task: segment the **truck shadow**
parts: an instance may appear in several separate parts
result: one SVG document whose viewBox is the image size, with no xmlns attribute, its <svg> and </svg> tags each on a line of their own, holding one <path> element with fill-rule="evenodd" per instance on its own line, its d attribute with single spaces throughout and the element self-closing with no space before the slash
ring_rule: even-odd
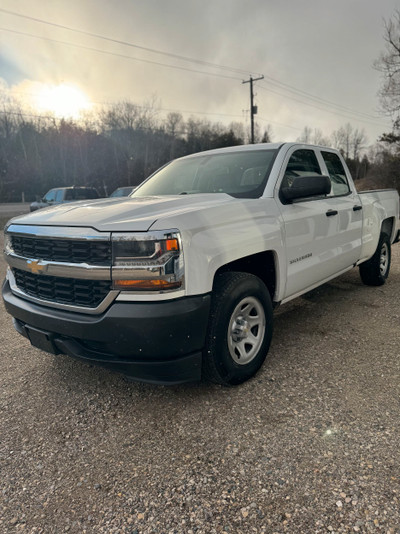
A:
<svg viewBox="0 0 400 534">
<path fill-rule="evenodd" d="M 352 270 L 344 275 L 286 304 L 274 312 L 274 333 L 270 352 L 262 368 L 255 378 L 236 388 L 227 388 L 202 382 L 170 386 L 162 386 L 132 381 L 123 376 L 97 366 L 93 366 L 61 355 L 52 359 L 47 354 L 48 380 L 68 388 L 73 387 L 77 392 L 100 391 L 103 398 L 116 395 L 120 398 L 150 399 L 161 402 L 167 398 L 184 399 L 188 402 L 224 395 L 226 391 L 235 392 L 252 387 L 260 381 L 267 384 L 280 367 L 291 362 L 296 366 L 300 359 L 308 367 L 308 353 L 313 347 L 319 349 L 322 344 L 338 342 L 343 323 L 352 325 L 351 316 L 361 309 L 384 306 L 385 295 L 390 293 L 390 282 L 381 288 L 368 288 L 361 283 L 357 270 Z M 369 299 L 370 292 L 374 292 L 375 298 Z"/>
</svg>

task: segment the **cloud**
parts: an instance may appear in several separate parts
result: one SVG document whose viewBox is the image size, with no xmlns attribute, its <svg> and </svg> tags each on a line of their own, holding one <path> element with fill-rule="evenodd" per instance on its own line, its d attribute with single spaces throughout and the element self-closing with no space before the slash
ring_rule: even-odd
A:
<svg viewBox="0 0 400 534">
<path fill-rule="evenodd" d="M 152 0 L 145 2 L 126 0 L 88 0 L 84 2 L 57 0 L 33 4 L 27 0 L 19 0 L 18 13 L 157 50 L 240 69 L 244 72 L 215 68 L 166 56 L 6 14 L 2 15 L 4 27 L 20 32 L 34 34 L 48 40 L 38 39 L 25 35 L 0 32 L 0 44 L 3 54 L 0 65 L 6 65 L 1 74 L 15 90 L 34 91 L 35 83 L 50 84 L 73 83 L 85 91 L 94 102 L 111 102 L 127 98 L 141 105 L 150 95 L 157 95 L 162 108 L 207 113 L 210 120 L 220 120 L 227 123 L 245 116 L 243 110 L 249 110 L 249 87 L 240 83 L 251 74 L 265 73 L 266 79 L 255 86 L 256 102 L 259 108 L 258 120 L 262 126 L 271 121 L 277 139 L 294 140 L 303 127 L 319 128 L 327 135 L 347 122 L 366 129 L 371 141 L 391 126 L 382 119 L 370 120 L 327 105 L 326 101 L 335 102 L 354 111 L 375 115 L 378 105 L 379 74 L 372 69 L 372 63 L 383 47 L 382 17 L 389 18 L 396 6 L 393 0 L 374 2 L 337 0 L 334 4 L 312 0 L 305 2 L 279 2 L 275 0 L 205 0 L 201 3 L 178 0 Z M 16 11 L 15 1 L 3 0 L 2 8 Z M 221 76 L 197 73 L 190 70 L 207 71 Z M 309 95 L 315 95 L 326 102 L 313 100 Z"/>
</svg>

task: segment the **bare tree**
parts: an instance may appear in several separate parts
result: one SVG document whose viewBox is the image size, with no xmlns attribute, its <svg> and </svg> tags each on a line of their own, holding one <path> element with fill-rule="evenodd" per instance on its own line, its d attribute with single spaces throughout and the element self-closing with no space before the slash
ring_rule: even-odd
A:
<svg viewBox="0 0 400 534">
<path fill-rule="evenodd" d="M 342 152 L 343 156 L 347 159 L 351 156 L 352 150 L 352 144 L 353 128 L 349 122 L 344 127 L 340 127 L 338 130 L 333 132 L 332 137 L 332 143 L 334 147 Z"/>
<path fill-rule="evenodd" d="M 368 141 L 364 129 L 354 129 L 350 123 L 348 123 L 332 133 L 332 144 L 336 149 L 340 150 L 346 159 L 352 158 L 354 160 L 359 159 L 361 152 L 366 146 Z"/>
<path fill-rule="evenodd" d="M 297 142 L 308 144 L 312 144 L 326 146 L 330 146 L 329 138 L 325 137 L 320 129 L 316 128 L 313 130 L 310 126 L 305 126 L 301 134 L 297 139 Z"/>
<path fill-rule="evenodd" d="M 269 123 L 267 127 L 267 128 L 264 129 L 264 132 L 261 141 L 263 143 L 268 143 L 272 142 L 272 138 L 273 134 L 271 125 Z"/>
<path fill-rule="evenodd" d="M 301 134 L 297 139 L 297 142 L 309 144 L 311 143 L 312 130 L 309 126 L 305 126 Z"/>
<path fill-rule="evenodd" d="M 384 32 L 385 50 L 374 64 L 375 68 L 382 73 L 383 81 L 380 93 L 381 104 L 384 110 L 389 113 L 398 115 L 400 108 L 400 11 L 396 10 L 389 21 L 385 21 Z"/>
<path fill-rule="evenodd" d="M 229 124 L 229 129 L 237 139 L 240 139 L 243 144 L 246 136 L 245 129 L 245 128 L 243 124 L 244 123 L 234 121 Z"/>
<path fill-rule="evenodd" d="M 100 118 L 103 128 L 111 130 L 132 130 L 136 129 L 149 130 L 154 130 L 157 126 L 157 116 L 159 111 L 153 97 L 142 106 L 137 105 L 130 101 L 122 101 L 112 105 L 109 109 L 103 109 L 100 113 Z"/>
<path fill-rule="evenodd" d="M 184 132 L 184 122 L 182 114 L 178 112 L 169 112 L 164 122 L 165 130 L 167 134 L 173 136 L 171 137 L 175 137 L 178 135 L 182 135 Z"/>
<path fill-rule="evenodd" d="M 325 137 L 323 133 L 320 129 L 314 129 L 312 140 L 313 144 L 319 145 L 322 146 L 330 146 L 330 142 L 329 138 Z"/>
<path fill-rule="evenodd" d="M 364 129 L 360 130 L 356 129 L 353 133 L 352 138 L 352 156 L 354 160 L 360 158 L 361 152 L 361 150 L 365 148 L 368 142 L 368 140 Z"/>
</svg>

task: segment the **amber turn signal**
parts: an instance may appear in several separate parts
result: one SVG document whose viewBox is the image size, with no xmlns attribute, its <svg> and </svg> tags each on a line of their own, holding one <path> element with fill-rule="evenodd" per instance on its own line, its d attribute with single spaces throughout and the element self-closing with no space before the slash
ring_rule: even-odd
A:
<svg viewBox="0 0 400 534">
<path fill-rule="evenodd" d="M 178 241 L 177 239 L 167 239 L 166 242 L 166 250 L 169 251 L 177 251 L 179 250 L 179 246 Z"/>
<path fill-rule="evenodd" d="M 114 289 L 127 290 L 133 290 L 140 291 L 144 290 L 149 291 L 154 291 L 167 290 L 178 289 L 181 285 L 181 281 L 175 281 L 171 282 L 166 280 L 157 280 L 115 280 L 113 286 L 114 284 Z"/>
</svg>

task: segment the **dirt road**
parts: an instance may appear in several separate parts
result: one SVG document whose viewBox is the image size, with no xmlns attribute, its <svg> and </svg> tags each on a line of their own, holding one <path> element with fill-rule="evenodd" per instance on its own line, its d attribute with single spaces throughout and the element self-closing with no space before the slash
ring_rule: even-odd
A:
<svg viewBox="0 0 400 534">
<path fill-rule="evenodd" d="M 0 304 L 1 395 L 0 399 L 0 531 L 39 533 L 233 533 L 400 532 L 400 448 L 400 360 L 399 355 L 400 245 L 394 247 L 392 272 L 386 285 L 378 289 L 361 285 L 357 269 L 276 311 L 275 333 L 269 358 L 256 378 L 241 386 L 230 389 L 204 384 L 169 388 L 130 383 L 120 376 L 60 356 L 54 357 L 32 348 L 26 340 L 14 332 L 11 321 Z M 0 259 L 0 273 L 3 278 L 6 264 Z"/>
</svg>

